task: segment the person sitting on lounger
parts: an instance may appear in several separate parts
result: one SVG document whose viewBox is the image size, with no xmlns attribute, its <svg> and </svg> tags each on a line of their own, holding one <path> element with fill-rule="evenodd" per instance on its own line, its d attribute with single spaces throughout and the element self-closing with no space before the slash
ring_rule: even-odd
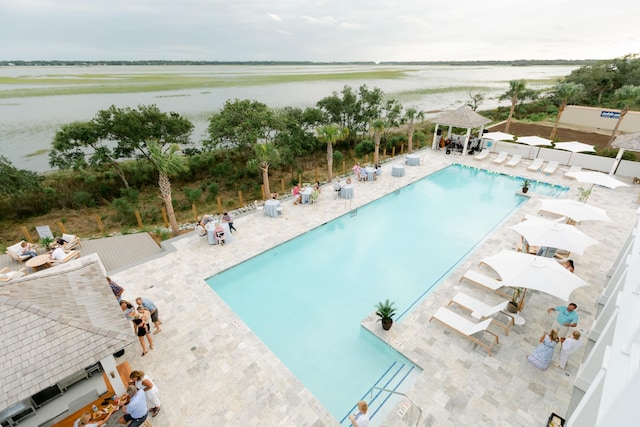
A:
<svg viewBox="0 0 640 427">
<path fill-rule="evenodd" d="M 51 260 L 56 260 L 61 261 L 65 259 L 67 255 L 62 245 L 56 247 L 50 255 Z"/>
<path fill-rule="evenodd" d="M 20 251 L 20 255 L 23 256 L 30 255 L 31 257 L 35 257 L 38 255 L 35 250 L 36 247 L 25 241 L 22 241 L 21 244 Z"/>
</svg>

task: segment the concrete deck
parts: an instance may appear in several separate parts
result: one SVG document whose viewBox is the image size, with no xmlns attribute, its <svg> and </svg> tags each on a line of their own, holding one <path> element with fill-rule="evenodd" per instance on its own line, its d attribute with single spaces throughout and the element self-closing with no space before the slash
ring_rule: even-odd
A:
<svg viewBox="0 0 640 427">
<path fill-rule="evenodd" d="M 134 369 L 142 369 L 155 379 L 160 390 L 163 410 L 153 421 L 155 426 L 338 426 L 337 422 L 252 332 L 204 282 L 206 278 L 454 162 L 480 167 L 572 187 L 565 197 L 577 198 L 579 183 L 563 177 L 560 169 L 552 176 L 526 171 L 530 161 L 524 161 L 515 168 L 494 164 L 488 159 L 477 161 L 471 156 L 447 155 L 427 149 L 418 153 L 423 159 L 420 167 L 406 167 L 406 177 L 392 178 L 390 168 L 401 159 L 383 165 L 383 175 L 374 183 L 356 183 L 355 200 L 335 199 L 330 187 L 325 187 L 318 204 L 294 206 L 286 200 L 283 218 L 267 218 L 261 211 L 235 219 L 236 241 L 223 247 L 207 245 L 206 239 L 193 233 L 174 240 L 176 251 L 111 276 L 125 289 L 124 299 L 146 296 L 159 306 L 163 332 L 154 336 L 155 348 L 143 358 L 138 345 L 127 349 L 126 357 Z M 553 367 L 541 372 L 526 361 L 524 356 L 534 349 L 541 334 L 552 326 L 553 317 L 545 312 L 548 307 L 566 303 L 545 294 L 529 292 L 523 316 L 528 320 L 524 326 L 512 327 L 508 337 L 499 328 L 500 345 L 496 346 L 492 357 L 472 343 L 429 319 L 438 308 L 446 304 L 459 289 L 491 303 L 498 298 L 470 284 L 458 282 L 460 277 L 469 267 L 483 271 L 478 265 L 480 258 L 514 246 L 519 236 L 507 227 L 518 222 L 525 213 L 536 214 L 540 205 L 537 194 L 531 198 L 473 252 L 445 281 L 438 289 L 388 332 L 384 333 L 371 315 L 362 322 L 424 370 L 408 393 L 424 411 L 421 425 L 438 426 L 542 426 L 551 412 L 565 416 L 582 350 L 572 356 L 566 373 Z M 572 300 L 578 304 L 580 317 L 579 330 L 587 332 L 594 318 L 597 298 L 606 281 L 606 273 L 633 224 L 637 207 L 637 186 L 614 190 L 598 187 L 593 190 L 588 203 L 606 208 L 613 223 L 585 222 L 579 228 L 601 242 L 581 256 L 572 256 L 576 263 L 576 273 L 592 285 L 574 292 Z M 405 426 L 415 414 L 413 408 L 401 419 L 395 406 L 384 416 L 373 420 L 372 425 Z"/>
</svg>

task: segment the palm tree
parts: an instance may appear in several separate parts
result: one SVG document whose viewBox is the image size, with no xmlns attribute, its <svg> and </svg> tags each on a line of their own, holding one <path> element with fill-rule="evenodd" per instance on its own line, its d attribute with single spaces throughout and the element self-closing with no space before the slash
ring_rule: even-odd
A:
<svg viewBox="0 0 640 427">
<path fill-rule="evenodd" d="M 570 83 L 560 83 L 556 88 L 556 95 L 562 100 L 559 109 L 558 114 L 554 126 L 550 135 L 549 139 L 554 139 L 556 135 L 558 125 L 561 117 L 566 107 L 570 101 L 574 101 L 582 96 L 584 92 L 584 87 L 582 84 Z"/>
<path fill-rule="evenodd" d="M 526 89 L 526 82 L 523 80 L 513 80 L 509 82 L 510 87 L 507 92 L 500 96 L 500 100 L 511 99 L 511 106 L 504 131 L 508 133 L 514 111 L 519 99 L 522 101 L 528 98 L 533 99 L 536 97 L 536 93 L 532 90 Z"/>
<path fill-rule="evenodd" d="M 622 110 L 614 128 L 607 146 L 611 146 L 615 138 L 620 125 L 624 117 L 628 112 L 631 106 L 637 103 L 640 99 L 640 86 L 625 85 L 618 89 L 614 93 L 614 99 L 623 104 Z"/>
<path fill-rule="evenodd" d="M 280 154 L 273 143 L 259 143 L 254 146 L 255 157 L 247 161 L 247 166 L 250 168 L 260 168 L 262 175 L 264 190 L 264 197 L 268 198 L 271 193 L 270 188 L 268 171 L 270 165 L 277 165 L 280 161 Z"/>
<path fill-rule="evenodd" d="M 415 130 L 415 123 L 414 123 L 416 119 L 424 120 L 425 115 L 423 111 L 418 111 L 414 108 L 410 108 L 405 111 L 404 119 L 408 121 L 408 154 L 412 153 L 413 149 L 413 137 Z"/>
<path fill-rule="evenodd" d="M 328 176 L 328 180 L 332 181 L 333 157 L 333 144 L 340 140 L 345 138 L 349 133 L 347 128 L 342 129 L 336 124 L 330 124 L 322 126 L 316 129 L 316 134 L 319 141 L 327 144 L 327 158 Z"/>
<path fill-rule="evenodd" d="M 166 209 L 173 235 L 176 236 L 179 230 L 172 202 L 172 194 L 170 178 L 176 176 L 187 169 L 183 158 L 177 154 L 180 148 L 177 144 L 172 144 L 168 147 L 167 151 L 163 152 L 159 144 L 154 141 L 147 141 L 146 143 L 150 156 L 150 160 L 159 173 L 158 182 L 162 199 Z"/>
<path fill-rule="evenodd" d="M 386 128 L 386 122 L 382 119 L 378 118 L 371 123 L 371 129 L 373 129 L 374 133 L 375 150 L 374 153 L 374 164 L 378 165 L 379 161 L 379 151 L 381 136 L 384 132 Z"/>
</svg>

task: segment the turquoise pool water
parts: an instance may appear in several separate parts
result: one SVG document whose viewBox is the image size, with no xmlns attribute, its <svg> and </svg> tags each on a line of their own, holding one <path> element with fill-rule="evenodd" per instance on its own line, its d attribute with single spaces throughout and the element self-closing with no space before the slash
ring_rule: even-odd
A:
<svg viewBox="0 0 640 427">
<path fill-rule="evenodd" d="M 397 322 L 485 237 L 526 199 L 515 194 L 521 188 L 521 179 L 458 165 L 452 165 L 340 218 L 330 222 L 209 279 L 208 283 L 305 385 L 338 420 L 342 419 L 393 363 L 406 363 L 402 356 L 361 328 L 360 321 L 374 311 L 376 302 L 389 298 L 398 306 Z M 530 191 L 553 196 L 564 191 L 562 187 L 533 182 Z"/>
</svg>

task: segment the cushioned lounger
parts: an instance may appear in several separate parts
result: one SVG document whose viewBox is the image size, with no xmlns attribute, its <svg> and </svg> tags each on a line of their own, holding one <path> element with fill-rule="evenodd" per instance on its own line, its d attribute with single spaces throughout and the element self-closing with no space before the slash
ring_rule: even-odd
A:
<svg viewBox="0 0 640 427">
<path fill-rule="evenodd" d="M 468 270 L 461 278 L 460 281 L 465 279 L 475 284 L 479 285 L 496 293 L 506 298 L 511 298 L 511 295 L 499 290 L 504 286 L 501 281 L 497 280 L 478 272 L 472 270 Z"/>
<path fill-rule="evenodd" d="M 501 314 L 507 317 L 508 319 L 506 323 L 499 321 L 495 318 L 493 318 L 495 324 L 505 330 L 505 334 L 508 335 L 510 325 L 514 324 L 514 318 L 508 314 L 503 312 L 506 308 L 509 302 L 508 300 L 504 300 L 493 306 L 491 306 L 473 297 L 459 291 L 449 303 L 450 306 L 453 303 L 472 312 L 471 316 L 477 319 L 485 319 L 495 315 Z"/>
<path fill-rule="evenodd" d="M 536 158 L 532 163 L 531 165 L 526 168 L 529 170 L 536 171 L 540 170 L 543 166 L 544 162 L 544 160 L 540 158 Z"/>
<path fill-rule="evenodd" d="M 435 319 L 444 325 L 454 330 L 476 344 L 486 349 L 489 355 L 491 356 L 491 350 L 495 344 L 500 343 L 497 335 L 487 330 L 493 319 L 487 319 L 478 323 L 474 323 L 452 311 L 444 307 L 440 307 L 437 311 L 430 319 L 429 321 Z M 491 335 L 491 344 L 488 344 L 473 336 L 481 332 L 485 332 Z"/>
<path fill-rule="evenodd" d="M 512 156 L 512 157 L 509 161 L 504 164 L 507 166 L 511 166 L 513 167 L 517 165 L 521 160 L 521 155 L 517 154 L 516 154 Z"/>
<path fill-rule="evenodd" d="M 508 157 L 508 153 L 503 151 L 504 152 L 500 152 L 496 158 L 492 161 L 493 163 L 500 164 L 504 162 L 507 158 Z"/>
<path fill-rule="evenodd" d="M 489 150 L 487 149 L 483 149 L 478 155 L 474 156 L 474 159 L 478 160 L 482 160 L 488 157 L 489 153 Z"/>
</svg>

